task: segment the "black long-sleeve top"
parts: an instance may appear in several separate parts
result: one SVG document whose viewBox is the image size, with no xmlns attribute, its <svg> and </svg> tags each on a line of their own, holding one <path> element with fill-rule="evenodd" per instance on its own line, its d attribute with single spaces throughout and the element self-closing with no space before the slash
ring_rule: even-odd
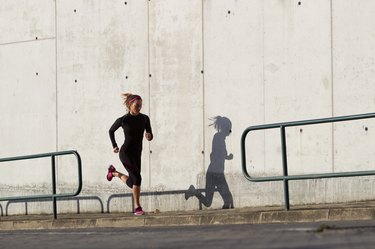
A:
<svg viewBox="0 0 375 249">
<path fill-rule="evenodd" d="M 149 117 L 147 115 L 140 113 L 134 116 L 129 113 L 117 119 L 110 128 L 109 133 L 110 138 L 113 148 L 118 147 L 116 141 L 115 136 L 115 132 L 119 127 L 123 127 L 125 139 L 124 143 L 125 149 L 126 150 L 139 154 L 142 150 L 143 135 L 145 131 L 152 134 L 152 131 Z"/>
</svg>

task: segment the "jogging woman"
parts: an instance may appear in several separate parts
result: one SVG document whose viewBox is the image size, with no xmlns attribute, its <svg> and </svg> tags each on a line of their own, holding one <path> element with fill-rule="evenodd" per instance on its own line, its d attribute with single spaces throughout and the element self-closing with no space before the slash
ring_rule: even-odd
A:
<svg viewBox="0 0 375 249">
<path fill-rule="evenodd" d="M 110 138 L 113 148 L 114 153 L 119 153 L 119 157 L 122 163 L 129 175 L 126 175 L 116 170 L 112 164 L 108 167 L 107 180 L 111 181 L 113 177 L 118 177 L 132 189 L 135 205 L 134 215 L 143 215 L 144 212 L 140 204 L 140 188 L 142 179 L 141 174 L 141 158 L 143 134 L 148 141 L 152 140 L 153 136 L 149 117 L 147 115 L 140 113 L 142 106 L 142 98 L 138 95 L 127 93 L 121 95 L 124 100 L 124 104 L 127 109 L 127 113 L 123 116 L 117 119 L 110 128 L 109 133 Z M 124 144 L 119 148 L 115 139 L 115 131 L 122 126 L 124 132 L 125 138 Z"/>
</svg>

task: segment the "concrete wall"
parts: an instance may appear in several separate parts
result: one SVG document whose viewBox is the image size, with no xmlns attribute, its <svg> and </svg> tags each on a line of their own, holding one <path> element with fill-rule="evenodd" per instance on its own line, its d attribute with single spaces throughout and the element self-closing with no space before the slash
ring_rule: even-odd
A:
<svg viewBox="0 0 375 249">
<path fill-rule="evenodd" d="M 155 138 L 152 142 L 144 142 L 142 161 L 143 191 L 142 204 L 147 212 L 157 208 L 163 211 L 205 208 L 220 208 L 233 197 L 234 207 L 284 204 L 282 183 L 251 183 L 245 180 L 241 172 L 240 137 L 245 128 L 252 125 L 373 112 L 375 105 L 375 85 L 372 81 L 375 75 L 375 17 L 375 3 L 370 0 L 357 1 L 321 0 L 126 0 L 26 0 L 20 1 L 2 0 L 0 4 L 0 144 L 0 157 L 4 157 L 73 149 L 82 155 L 84 187 L 78 200 L 59 201 L 59 212 L 128 212 L 132 207 L 130 191 L 117 178 L 108 183 L 105 178 L 107 166 L 112 163 L 122 170 L 118 155 L 112 152 L 108 130 L 114 120 L 125 113 L 120 96 L 123 92 L 139 93 L 144 99 L 143 112 L 150 116 Z M 375 139 L 373 120 L 287 128 L 289 174 L 371 170 L 375 159 L 374 143 Z M 351 178 L 290 182 L 291 204 L 338 202 L 373 199 L 374 177 Z M 45 159 L 0 164 L 0 196 L 25 195 L 51 193 L 50 161 Z M 279 130 L 251 132 L 246 142 L 249 171 L 255 176 L 282 174 Z M 77 175 L 73 156 L 58 159 L 58 193 L 75 191 Z M 228 188 L 222 178 L 211 202 L 203 194 L 185 199 L 185 193 L 191 185 L 198 189 L 205 190 L 210 169 L 225 175 Z M 1 202 L 2 210 L 8 214 L 51 212 L 51 203 L 45 202 L 11 203 Z M 119 144 L 124 138 L 120 130 L 115 134 Z M 224 135 L 231 128 L 231 135 Z"/>
</svg>

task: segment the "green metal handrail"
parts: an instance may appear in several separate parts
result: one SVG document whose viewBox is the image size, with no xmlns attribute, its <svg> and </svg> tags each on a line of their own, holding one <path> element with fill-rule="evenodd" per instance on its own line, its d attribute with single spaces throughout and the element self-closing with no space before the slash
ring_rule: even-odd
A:
<svg viewBox="0 0 375 249">
<path fill-rule="evenodd" d="M 42 195 L 23 196 L 1 197 L 0 201 L 21 200 L 38 199 L 45 199 L 52 198 L 53 206 L 53 218 L 57 220 L 57 198 L 78 196 L 82 189 L 82 171 L 81 158 L 78 152 L 73 150 L 68 151 L 54 152 L 49 153 L 21 156 L 4 158 L 0 158 L 0 162 L 16 161 L 21 160 L 33 159 L 38 158 L 51 157 L 52 179 L 52 194 Z M 75 193 L 70 193 L 56 194 L 56 161 L 55 163 L 56 156 L 68 155 L 70 154 L 74 154 L 77 160 L 78 172 L 78 187 Z"/>
<path fill-rule="evenodd" d="M 375 118 L 375 113 L 368 113 L 364 114 L 345 116 L 328 118 L 308 120 L 289 122 L 268 124 L 252 126 L 245 129 L 242 135 L 241 140 L 241 152 L 242 170 L 244 175 L 247 180 L 254 182 L 284 181 L 284 192 L 285 206 L 286 210 L 290 210 L 289 197 L 289 189 L 288 180 L 302 180 L 313 179 L 332 178 L 345 177 L 364 176 L 375 175 L 375 170 L 367 171 L 357 171 L 349 172 L 329 173 L 315 174 L 293 175 L 288 175 L 287 156 L 286 139 L 285 128 L 287 127 L 300 126 L 347 121 L 363 119 Z M 246 153 L 245 142 L 247 134 L 252 131 L 259 130 L 276 129 L 280 127 L 281 137 L 281 147 L 283 170 L 283 176 L 259 177 L 254 177 L 250 176 L 247 170 L 246 161 Z"/>
</svg>

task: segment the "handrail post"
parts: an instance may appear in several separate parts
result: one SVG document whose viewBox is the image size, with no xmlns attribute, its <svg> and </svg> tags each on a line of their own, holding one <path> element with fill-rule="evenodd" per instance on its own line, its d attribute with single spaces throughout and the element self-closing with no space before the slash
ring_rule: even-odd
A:
<svg viewBox="0 0 375 249">
<path fill-rule="evenodd" d="M 283 176 L 288 176 L 287 157 L 286 138 L 285 130 L 285 126 L 283 125 L 280 126 L 281 136 L 281 148 L 282 156 L 283 172 Z M 284 185 L 284 195 L 285 205 L 285 209 L 288 210 L 290 209 L 289 196 L 289 187 L 288 180 L 284 179 L 283 181 Z"/>
<path fill-rule="evenodd" d="M 52 176 L 52 191 L 53 197 L 52 195 L 53 209 L 53 215 L 54 219 L 57 219 L 57 208 L 56 193 L 56 180 L 55 159 L 55 155 L 52 155 L 51 158 Z"/>
</svg>

